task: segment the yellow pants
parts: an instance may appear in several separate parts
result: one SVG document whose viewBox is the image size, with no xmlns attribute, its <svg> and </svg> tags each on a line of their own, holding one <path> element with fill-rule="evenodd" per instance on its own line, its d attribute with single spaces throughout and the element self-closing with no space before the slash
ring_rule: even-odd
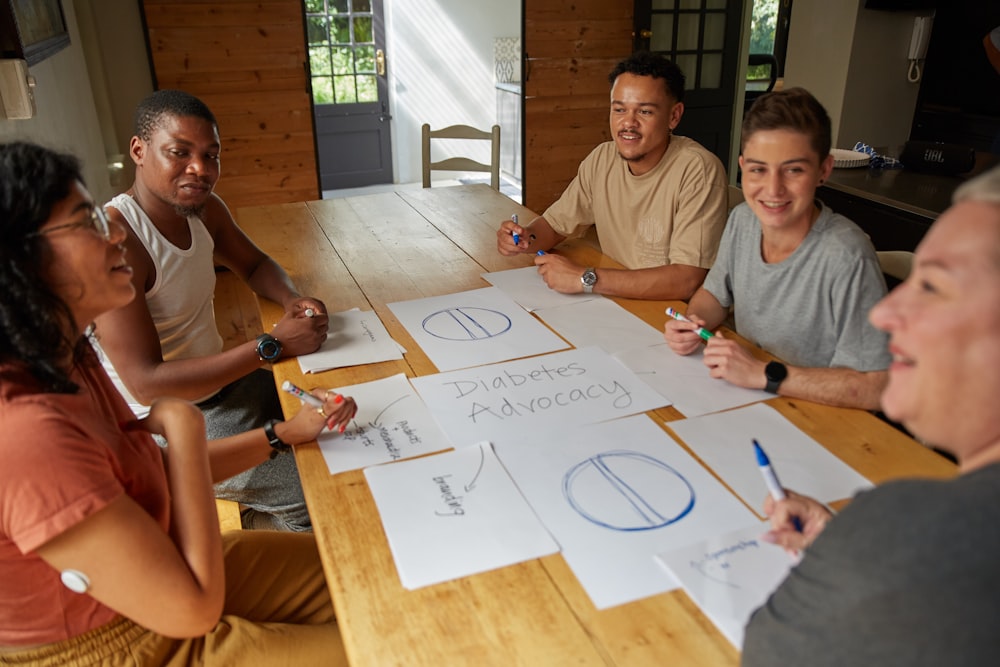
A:
<svg viewBox="0 0 1000 667">
<path fill-rule="evenodd" d="M 156 634 L 122 618 L 69 640 L 15 653 L 0 653 L 0 665 L 14 665 L 88 667 L 176 667 L 192 665 L 247 667 L 257 666 L 280 667 L 340 666 L 347 663 L 314 538 L 311 534 L 269 531 L 234 531 L 222 535 L 225 557 L 226 599 L 222 619 L 208 635 L 192 639 L 175 639 Z"/>
</svg>

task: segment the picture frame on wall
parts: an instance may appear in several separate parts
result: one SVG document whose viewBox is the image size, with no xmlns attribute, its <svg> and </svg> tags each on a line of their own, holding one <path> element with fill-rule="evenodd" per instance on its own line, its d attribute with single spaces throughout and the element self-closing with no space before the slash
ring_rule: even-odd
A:
<svg viewBox="0 0 1000 667">
<path fill-rule="evenodd" d="M 3 58 L 13 58 L 25 60 L 29 66 L 46 59 L 70 44 L 70 38 L 60 0 L 0 0 L 0 50 Z"/>
</svg>

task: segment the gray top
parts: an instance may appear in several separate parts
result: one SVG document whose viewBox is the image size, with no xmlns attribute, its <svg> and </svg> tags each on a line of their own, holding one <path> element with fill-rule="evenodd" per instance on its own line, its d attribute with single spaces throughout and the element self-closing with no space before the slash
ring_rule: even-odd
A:
<svg viewBox="0 0 1000 667">
<path fill-rule="evenodd" d="M 886 335 L 868 323 L 868 312 L 886 293 L 886 285 L 873 247 L 867 236 L 853 222 L 824 206 L 812 229 L 791 256 L 779 263 L 766 264 L 761 256 L 761 224 L 745 202 L 732 210 L 724 233 L 717 258 L 703 285 L 725 307 L 733 307 L 736 330 L 744 337 L 790 364 L 806 367 L 846 367 L 861 371 L 883 370 L 890 364 Z"/>
<path fill-rule="evenodd" d="M 844 511 L 831 522 L 764 606 L 751 617 L 746 630 L 742 659 L 744 667 L 783 665 L 836 666 L 898 665 L 933 666 L 997 665 L 1000 656 L 1000 464 L 996 464 L 949 481 L 911 480 L 888 483 L 856 497 Z"/>
</svg>

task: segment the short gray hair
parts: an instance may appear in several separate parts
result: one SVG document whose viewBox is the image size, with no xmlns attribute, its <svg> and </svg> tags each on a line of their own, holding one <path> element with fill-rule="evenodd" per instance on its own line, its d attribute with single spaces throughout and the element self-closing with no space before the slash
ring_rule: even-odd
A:
<svg viewBox="0 0 1000 667">
<path fill-rule="evenodd" d="M 957 188 L 953 194 L 952 201 L 956 203 L 963 201 L 972 201 L 995 204 L 1000 204 L 1000 166 L 997 166 L 967 181 Z"/>
</svg>

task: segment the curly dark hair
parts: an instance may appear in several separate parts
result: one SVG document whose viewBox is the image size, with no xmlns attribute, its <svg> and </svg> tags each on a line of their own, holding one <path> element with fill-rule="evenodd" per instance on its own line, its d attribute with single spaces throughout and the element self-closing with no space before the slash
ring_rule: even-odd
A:
<svg viewBox="0 0 1000 667">
<path fill-rule="evenodd" d="M 832 143 L 831 119 L 822 104 L 804 88 L 795 87 L 765 94 L 757 98 L 744 117 L 741 130 L 741 152 L 749 138 L 756 132 L 766 130 L 790 130 L 801 133 L 809 137 L 810 145 L 816 152 L 821 163 L 830 154 Z"/>
<path fill-rule="evenodd" d="M 70 307 L 43 281 L 44 267 L 53 260 L 47 240 L 35 233 L 50 217 L 53 207 L 68 196 L 75 181 L 83 182 L 79 161 L 74 156 L 60 153 L 29 143 L 16 142 L 0 145 L 0 286 L 0 361 L 22 361 L 45 390 L 60 393 L 74 393 L 78 386 L 68 378 L 68 369 L 64 367 L 67 357 L 79 364 L 93 354 L 86 336 L 69 338 L 66 332 L 78 330 Z"/>
<path fill-rule="evenodd" d="M 154 92 L 141 101 L 137 106 L 134 118 L 134 133 L 141 139 L 148 142 L 164 117 L 196 117 L 208 121 L 218 129 L 218 123 L 214 115 L 206 104 L 198 98 L 184 91 L 169 89 L 162 89 Z"/>
<path fill-rule="evenodd" d="M 685 90 L 685 77 L 681 70 L 676 64 L 666 57 L 646 51 L 638 51 L 616 65 L 609 75 L 609 83 L 613 86 L 619 75 L 627 73 L 639 76 L 649 76 L 655 78 L 663 79 L 666 85 L 668 94 L 672 96 L 676 102 L 683 102 Z"/>
</svg>

